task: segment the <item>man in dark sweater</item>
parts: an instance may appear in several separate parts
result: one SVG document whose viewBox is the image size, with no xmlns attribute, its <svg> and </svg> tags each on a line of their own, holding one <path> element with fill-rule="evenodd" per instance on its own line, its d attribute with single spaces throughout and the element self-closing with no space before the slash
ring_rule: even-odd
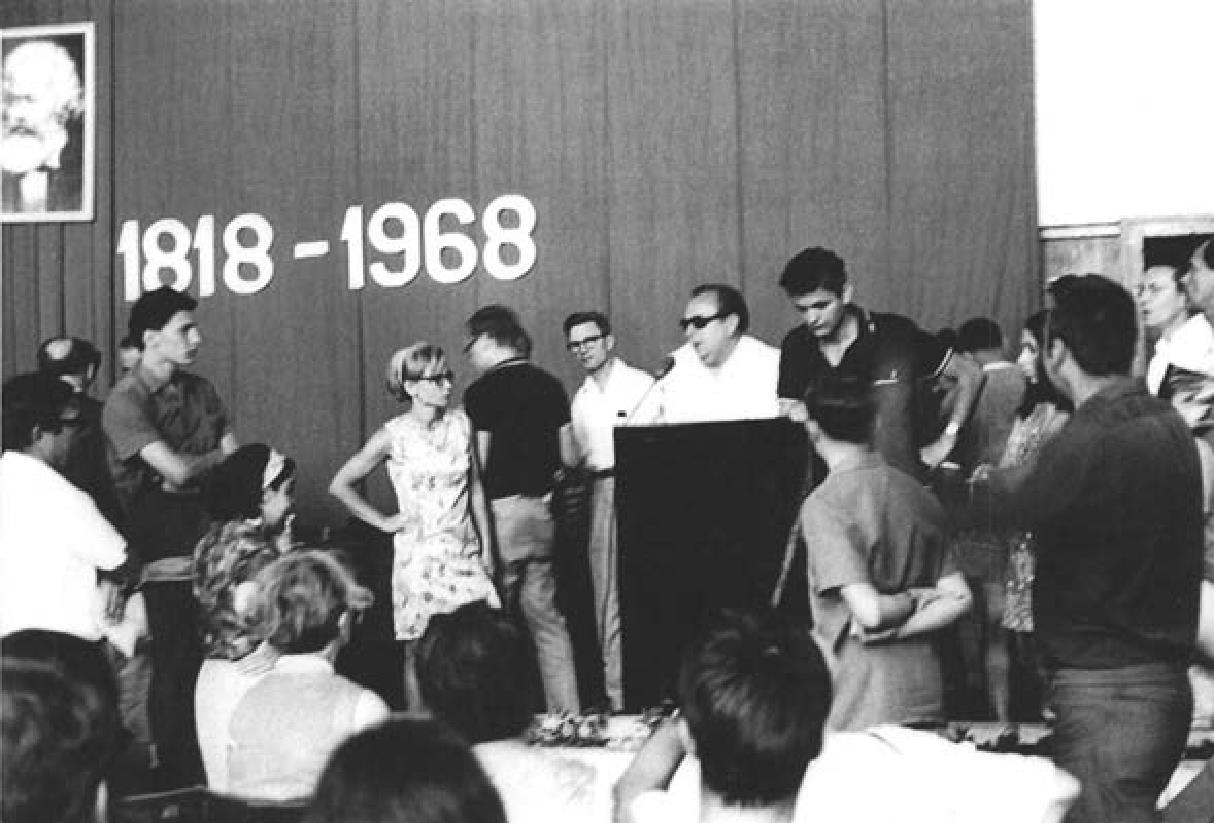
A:
<svg viewBox="0 0 1214 823">
<path fill-rule="evenodd" d="M 502 306 L 487 306 L 476 311 L 467 322 L 466 354 L 481 375 L 465 392 L 465 407 L 474 428 L 476 456 L 491 509 L 496 557 L 500 562 L 502 589 L 507 608 L 520 610 L 534 641 L 549 712 L 578 712 L 579 706 L 572 646 L 564 617 L 556 607 L 553 563 L 554 526 L 550 506 L 555 474 L 563 465 L 575 462 L 568 398 L 559 380 L 530 363 L 531 341 L 512 310 Z"/>
<path fill-rule="evenodd" d="M 1074 402 L 1076 413 L 1046 449 L 1013 501 L 1015 512 L 1037 534 L 1039 558 L 1032 603 L 1039 644 L 1050 676 L 1050 701 L 1057 716 L 1054 738 L 1055 762 L 1082 781 L 1081 797 L 1067 819 L 1071 823 L 1156 820 L 1155 804 L 1184 751 L 1190 719 L 1191 697 L 1186 671 L 1196 632 L 1202 560 L 1202 488 L 1198 454 L 1188 427 L 1168 402 L 1150 396 L 1142 383 L 1129 377 L 1137 337 L 1134 301 L 1122 287 L 1098 275 L 1061 277 L 1049 287 L 1055 304 L 1050 316 L 1042 362 L 1052 383 Z"/>
</svg>

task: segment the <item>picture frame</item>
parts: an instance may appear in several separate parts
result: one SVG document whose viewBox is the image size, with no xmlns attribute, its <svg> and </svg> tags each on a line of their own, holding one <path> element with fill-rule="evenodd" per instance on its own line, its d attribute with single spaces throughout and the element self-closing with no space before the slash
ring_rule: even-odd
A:
<svg viewBox="0 0 1214 823">
<path fill-rule="evenodd" d="M 95 131 L 96 127 L 95 96 L 96 60 L 95 27 L 91 21 L 66 24 L 0 29 L 0 58 L 3 70 L 3 94 L 0 103 L 0 223 L 84 222 L 94 220 Z"/>
</svg>

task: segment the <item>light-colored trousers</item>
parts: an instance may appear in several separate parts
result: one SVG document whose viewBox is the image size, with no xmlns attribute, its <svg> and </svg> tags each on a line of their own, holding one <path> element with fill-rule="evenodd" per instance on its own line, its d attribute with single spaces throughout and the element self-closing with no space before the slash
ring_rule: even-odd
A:
<svg viewBox="0 0 1214 823">
<path fill-rule="evenodd" d="M 609 476 L 595 478 L 592 490 L 588 545 L 588 560 L 594 594 L 595 619 L 604 667 L 605 690 L 612 709 L 618 711 L 623 710 L 623 697 L 620 620 L 619 612 L 617 535 L 614 496 L 615 478 Z"/>
<path fill-rule="evenodd" d="M 556 587 L 552 559 L 555 530 L 550 507 L 550 495 L 539 497 L 515 495 L 492 500 L 491 504 L 502 563 L 502 587 L 506 608 L 520 610 L 533 638 L 548 711 L 554 713 L 580 711 L 573 650 L 565 619 L 556 606 Z"/>
</svg>

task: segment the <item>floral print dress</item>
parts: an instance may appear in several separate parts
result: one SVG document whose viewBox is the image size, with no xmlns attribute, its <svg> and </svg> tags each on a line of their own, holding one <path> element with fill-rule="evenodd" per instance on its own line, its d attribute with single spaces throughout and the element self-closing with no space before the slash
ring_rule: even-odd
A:
<svg viewBox="0 0 1214 823">
<path fill-rule="evenodd" d="M 469 485 L 471 425 L 466 413 L 454 408 L 428 427 L 407 413 L 385 424 L 391 445 L 386 467 L 398 500 L 399 511 L 407 517 L 406 525 L 395 535 L 392 580 L 395 634 L 398 639 L 415 640 L 423 634 L 432 615 L 451 612 L 465 604 L 484 600 L 494 607 L 501 605 L 483 564 L 480 543 L 470 515 Z"/>
<path fill-rule="evenodd" d="M 1032 589 L 1036 565 L 1036 541 L 1032 532 L 1019 531 L 1009 536 L 1009 558 L 1005 583 L 1006 595 L 1002 624 L 1007 629 L 1018 632 L 1031 632 L 1034 628 L 1032 612 Z M 1063 414 L 1051 403 L 1038 403 L 1026 418 L 1017 418 L 998 468 L 1008 468 L 1021 465 L 1035 456 L 1059 425 L 1058 415 Z"/>
</svg>

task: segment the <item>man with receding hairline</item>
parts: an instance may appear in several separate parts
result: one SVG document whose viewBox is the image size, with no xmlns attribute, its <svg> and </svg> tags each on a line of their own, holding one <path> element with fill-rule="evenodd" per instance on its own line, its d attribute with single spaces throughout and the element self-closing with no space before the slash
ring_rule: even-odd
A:
<svg viewBox="0 0 1214 823">
<path fill-rule="evenodd" d="M 687 342 L 673 353 L 668 371 L 659 385 L 660 421 L 668 424 L 773 418 L 779 415 L 775 394 L 779 356 L 774 348 L 746 333 L 749 327 L 749 310 L 739 290 L 727 284 L 704 284 L 694 288 L 679 323 Z"/>
</svg>

